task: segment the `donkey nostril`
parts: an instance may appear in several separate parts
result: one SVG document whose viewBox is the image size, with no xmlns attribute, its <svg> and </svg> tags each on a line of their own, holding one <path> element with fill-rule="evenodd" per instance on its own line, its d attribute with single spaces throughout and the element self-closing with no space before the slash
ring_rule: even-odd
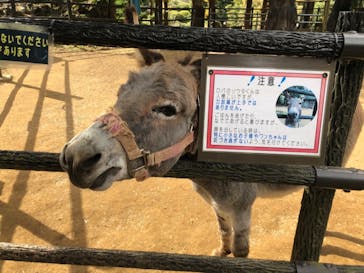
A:
<svg viewBox="0 0 364 273">
<path fill-rule="evenodd" d="M 102 153 L 98 153 L 85 160 L 80 164 L 84 169 L 88 169 L 97 163 L 100 159 L 102 155 L 100 154 Z"/>
</svg>

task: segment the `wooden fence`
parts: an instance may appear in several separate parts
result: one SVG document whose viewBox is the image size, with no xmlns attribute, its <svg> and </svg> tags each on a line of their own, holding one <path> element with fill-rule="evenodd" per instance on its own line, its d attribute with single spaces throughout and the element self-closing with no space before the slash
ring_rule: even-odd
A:
<svg viewBox="0 0 364 273">
<path fill-rule="evenodd" d="M 343 33 L 322 33 L 270 31 L 265 32 L 219 29 L 180 28 L 137 26 L 91 22 L 79 22 L 55 20 L 1 19 L 0 21 L 34 24 L 47 26 L 54 35 L 55 43 L 66 44 L 86 44 L 135 47 L 163 48 L 185 50 L 233 52 L 323 57 L 333 61 L 340 57 L 341 53 L 347 51 L 347 46 L 363 46 L 363 42 L 356 45 L 345 45 Z M 362 83 L 364 67 L 364 61 L 340 59 L 337 71 L 337 78 L 333 96 L 327 145 L 326 166 L 341 166 L 347 137 Z M 291 260 L 296 261 L 318 261 L 320 251 L 328 220 L 336 186 L 330 184 L 326 168 L 322 168 L 321 173 L 326 178 L 320 181 L 327 186 L 315 187 L 304 193 Z M 198 169 L 208 171 L 223 168 L 223 176 L 233 181 L 242 181 L 250 171 L 253 176 L 246 178 L 250 182 L 268 182 L 272 183 L 284 180 L 288 183 L 312 186 L 320 184 L 316 174 L 320 175 L 320 169 L 308 166 L 302 167 L 284 166 L 284 171 L 277 166 L 232 165 L 218 164 L 211 168 L 210 163 L 186 163 L 182 161 L 174 168 L 182 170 L 198 164 Z M 331 266 L 265 261 L 254 261 L 243 259 L 227 260 L 209 256 L 208 261 L 219 261 L 224 265 L 217 271 L 205 263 L 202 268 L 192 268 L 193 258 L 187 262 L 187 271 L 195 270 L 205 272 L 266 272 L 317 272 L 319 268 L 329 270 Z M 92 250 L 69 249 L 46 249 L 0 244 L 0 259 L 6 259 L 77 264 L 72 255 L 76 252 L 86 255 L 88 263 L 94 265 L 104 258 L 105 250 L 96 255 Z M 364 13 L 343 13 L 339 19 L 340 31 L 356 30 L 360 31 L 360 25 L 364 20 Z M 0 167 L 5 168 L 33 169 L 23 163 L 16 165 L 18 159 L 26 158 L 26 153 L 8 151 Z M 31 156 L 48 157 L 41 167 L 34 167 L 38 170 L 59 171 L 56 154 L 31 154 Z M 120 256 L 112 256 L 111 260 L 116 262 L 117 266 L 121 266 L 175 270 L 186 270 L 182 268 L 160 266 L 151 267 L 144 265 L 139 265 L 137 261 L 118 265 L 117 261 L 122 259 L 123 252 L 118 252 Z M 343 184 L 338 188 L 355 189 L 363 189 L 362 171 L 354 171 L 352 186 Z M 341 267 L 339 272 L 364 272 L 364 267 Z M 166 256 L 159 260 L 151 253 L 144 254 L 141 261 L 160 262 Z M 171 264 L 183 263 L 185 256 L 178 261 L 174 260 Z M 139 257 L 137 253 L 131 253 L 127 258 Z M 237 174 L 235 167 L 244 169 L 242 173 Z M 303 174 L 301 180 L 297 178 L 297 171 Z M 229 267 L 231 263 L 238 264 L 238 268 Z M 201 174 L 192 173 L 191 175 L 208 175 L 209 171 Z M 285 177 L 277 176 L 277 169 L 279 174 L 289 174 Z M 308 271 L 304 266 L 312 267 L 313 271 Z M 68 254 L 57 256 L 63 250 Z M 247 265 L 251 262 L 254 264 L 253 269 Z M 171 173 L 175 176 L 179 175 L 172 169 Z M 363 54 L 363 50 L 358 50 L 359 54 Z M 43 161 L 31 159 L 37 163 Z M 294 176 L 289 170 L 294 170 Z M 336 173 L 330 177 L 337 177 Z"/>
<path fill-rule="evenodd" d="M 149 269 L 212 273 L 306 273 L 310 272 L 315 273 L 321 272 L 330 273 L 340 272 L 341 273 L 364 273 L 364 267 L 358 266 L 348 266 L 328 264 L 321 264 L 313 262 L 292 262 L 276 261 L 258 260 L 239 258 L 234 259 L 209 256 L 202 256 L 151 252 L 114 250 L 82 248 L 56 247 L 42 247 L 4 243 L 0 243 L 0 259 L 19 261 L 50 263 L 80 265 L 102 266 L 111 267 L 123 267 Z"/>
</svg>

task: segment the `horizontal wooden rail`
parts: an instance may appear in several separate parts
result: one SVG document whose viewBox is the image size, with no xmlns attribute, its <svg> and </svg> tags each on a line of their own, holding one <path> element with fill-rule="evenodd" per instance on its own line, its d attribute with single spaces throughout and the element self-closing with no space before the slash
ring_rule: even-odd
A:
<svg viewBox="0 0 364 273">
<path fill-rule="evenodd" d="M 210 162 L 199 162 L 183 159 L 178 162 L 164 177 L 169 177 L 210 180 L 214 181 L 218 180 L 227 180 L 232 182 L 265 183 L 285 184 L 317 187 L 322 188 L 333 188 L 351 190 L 364 190 L 364 171 L 356 169 L 349 169 L 334 167 L 316 167 L 304 165 L 272 165 L 240 164 L 230 164 Z M 32 152 L 18 151 L 0 151 L 0 169 L 32 170 L 39 171 L 63 171 L 58 163 L 59 154 L 55 153 Z"/>
<path fill-rule="evenodd" d="M 198 51 L 207 51 L 233 53 L 240 53 L 263 54 L 305 56 L 325 57 L 334 59 L 339 57 L 344 47 L 344 37 L 342 33 L 302 32 L 280 31 L 261 31 L 218 28 L 177 27 L 161 26 L 129 25 L 118 23 L 102 22 L 80 21 L 36 19 L 32 18 L 0 18 L 0 22 L 20 22 L 18 23 L 41 25 L 47 27 L 53 33 L 55 43 L 62 44 L 92 45 L 107 46 L 134 47 L 141 47 L 155 49 L 185 50 Z"/>
<path fill-rule="evenodd" d="M 45 247 L 7 243 L 0 243 L 0 260 L 7 260 L 33 262 L 65 264 L 97 266 L 120 267 L 180 271 L 218 273 L 286 273 L 309 272 L 317 272 L 364 273 L 364 267 L 360 266 L 350 266 L 314 263 L 291 263 L 283 261 L 274 261 L 250 259 L 238 258 L 225 258 L 209 256 L 201 256 L 152 252 L 132 251 L 115 250 L 82 248 L 58 247 Z"/>
</svg>

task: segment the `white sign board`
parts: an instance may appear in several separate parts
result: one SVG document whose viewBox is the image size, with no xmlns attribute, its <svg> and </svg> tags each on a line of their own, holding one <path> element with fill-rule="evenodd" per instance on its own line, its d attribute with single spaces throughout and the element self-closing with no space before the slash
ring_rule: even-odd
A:
<svg viewBox="0 0 364 273">
<path fill-rule="evenodd" d="M 204 105 L 202 139 L 202 152 L 209 152 L 235 154 L 290 155 L 308 157 L 321 157 L 323 135 L 327 132 L 324 129 L 325 110 L 330 76 L 330 69 L 320 70 L 305 70 L 281 68 L 267 68 L 224 66 L 207 64 L 204 77 L 205 85 Z"/>
</svg>

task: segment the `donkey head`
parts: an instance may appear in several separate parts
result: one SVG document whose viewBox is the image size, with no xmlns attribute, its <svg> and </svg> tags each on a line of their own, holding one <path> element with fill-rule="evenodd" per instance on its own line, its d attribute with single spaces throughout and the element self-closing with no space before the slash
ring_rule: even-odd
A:
<svg viewBox="0 0 364 273">
<path fill-rule="evenodd" d="M 290 127 L 298 127 L 300 117 L 301 117 L 302 108 L 302 104 L 304 99 L 304 97 L 300 96 L 301 97 L 296 97 L 292 96 L 287 92 L 286 96 L 288 105 L 287 112 L 286 125 Z"/>
<path fill-rule="evenodd" d="M 142 49 L 142 55 L 145 61 L 145 65 L 138 73 L 130 72 L 128 81 L 120 87 L 117 100 L 114 106 L 113 111 L 97 119 L 91 126 L 74 137 L 65 145 L 60 156 L 60 163 L 63 169 L 67 171 L 71 182 L 78 187 L 96 190 L 105 190 L 115 181 L 134 177 L 138 173 L 140 180 L 148 176 L 162 176 L 173 166 L 193 139 L 193 133 L 191 133 L 197 109 L 196 100 L 197 96 L 199 71 L 198 62 L 191 63 L 191 58 L 187 58 L 179 63 L 167 63 L 161 54 Z M 144 171 L 144 176 L 140 176 L 140 170 Z M 144 161 L 154 161 L 148 163 Z"/>
</svg>

